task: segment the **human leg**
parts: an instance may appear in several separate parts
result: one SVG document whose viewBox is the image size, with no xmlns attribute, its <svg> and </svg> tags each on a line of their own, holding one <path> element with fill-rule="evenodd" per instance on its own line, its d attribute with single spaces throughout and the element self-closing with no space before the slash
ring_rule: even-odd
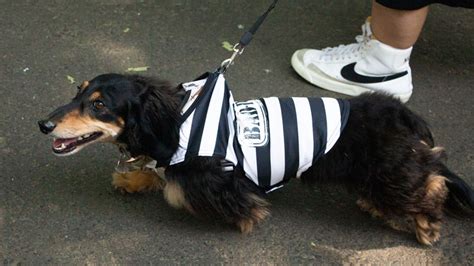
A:
<svg viewBox="0 0 474 266">
<path fill-rule="evenodd" d="M 428 13 L 428 6 L 425 6 L 419 9 L 413 10 L 398 10 L 387 7 L 373 0 L 372 7 L 371 29 L 376 38 L 383 43 L 399 49 L 406 49 L 411 47 L 414 45 L 420 34 Z"/>
<path fill-rule="evenodd" d="M 414 10 L 398 10 L 386 7 L 374 1 L 372 11 L 372 20 L 368 19 L 362 27 L 362 35 L 356 37 L 357 42 L 352 44 L 326 48 L 321 50 L 309 49 L 296 50 L 292 58 L 292 65 L 298 74 L 311 83 L 324 89 L 355 96 L 365 92 L 377 91 L 391 94 L 405 102 L 410 98 L 412 91 L 411 69 L 409 63 L 412 47 L 420 33 L 427 15 L 428 8 L 424 7 Z"/>
</svg>

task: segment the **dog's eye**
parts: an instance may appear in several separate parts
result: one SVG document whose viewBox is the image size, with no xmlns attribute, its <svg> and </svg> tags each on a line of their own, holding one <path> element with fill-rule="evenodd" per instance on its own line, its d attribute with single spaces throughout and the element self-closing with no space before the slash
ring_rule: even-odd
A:
<svg viewBox="0 0 474 266">
<path fill-rule="evenodd" d="M 95 110 L 100 110 L 104 108 L 105 106 L 105 104 L 100 100 L 94 100 L 92 104 Z"/>
</svg>

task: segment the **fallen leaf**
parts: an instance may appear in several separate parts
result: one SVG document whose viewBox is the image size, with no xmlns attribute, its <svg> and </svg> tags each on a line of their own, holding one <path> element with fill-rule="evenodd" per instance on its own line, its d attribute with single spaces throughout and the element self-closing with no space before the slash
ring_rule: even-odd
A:
<svg viewBox="0 0 474 266">
<path fill-rule="evenodd" d="M 230 51 L 234 51 L 233 49 L 234 45 L 231 44 L 227 41 L 223 41 L 222 43 L 222 47 L 227 50 Z"/>
<path fill-rule="evenodd" d="M 131 67 L 127 69 L 127 72 L 140 72 L 147 71 L 149 68 L 149 66 L 145 66 L 141 67 Z"/>
<path fill-rule="evenodd" d="M 311 246 L 316 247 L 318 246 L 313 242 L 311 242 Z"/>
<path fill-rule="evenodd" d="M 71 84 L 75 83 L 75 80 L 72 76 L 68 75 L 67 74 L 67 78 L 70 83 Z"/>
<path fill-rule="evenodd" d="M 244 26 L 242 24 L 238 24 L 237 28 L 238 26 L 238 29 L 244 29 Z"/>
<path fill-rule="evenodd" d="M 130 31 L 130 27 L 129 29 L 128 27 L 124 29 L 123 32 L 126 33 Z"/>
</svg>

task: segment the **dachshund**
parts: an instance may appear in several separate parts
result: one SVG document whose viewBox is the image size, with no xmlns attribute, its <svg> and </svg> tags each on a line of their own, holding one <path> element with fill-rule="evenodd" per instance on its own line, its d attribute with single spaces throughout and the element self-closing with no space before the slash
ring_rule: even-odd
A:
<svg viewBox="0 0 474 266">
<path fill-rule="evenodd" d="M 269 215 L 269 203 L 265 198 L 266 193 L 280 186 L 292 178 L 300 179 L 305 184 L 313 186 L 325 184 L 340 184 L 358 195 L 357 205 L 364 211 L 384 221 L 392 228 L 413 233 L 421 244 L 430 245 L 439 240 L 444 214 L 469 215 L 474 208 L 474 192 L 466 182 L 446 167 L 444 149 L 435 145 L 427 123 L 392 96 L 377 93 L 365 94 L 345 100 L 309 98 L 262 99 L 241 103 L 234 102 L 222 75 L 208 72 L 194 82 L 175 86 L 164 80 L 136 75 L 104 74 L 82 84 L 71 102 L 58 108 L 38 123 L 41 131 L 54 137 L 52 147 L 54 155 L 65 156 L 70 155 L 95 142 L 109 142 L 118 146 L 122 153 L 118 171 L 113 174 L 113 186 L 129 193 L 163 189 L 164 198 L 172 207 L 184 209 L 199 217 L 214 217 L 235 225 L 244 233 L 248 233 Z M 283 111 L 282 134 L 317 135 L 312 122 L 297 125 L 298 131 L 286 125 L 286 117 L 294 116 L 298 119 L 304 115 L 313 120 L 322 120 L 328 128 L 325 133 L 329 137 L 329 124 L 338 124 L 340 128 L 335 139 L 324 143 L 330 137 L 298 144 L 302 150 L 318 142 L 324 149 L 312 149 L 314 156 L 304 155 L 307 162 L 303 168 L 297 163 L 303 159 L 294 144 L 285 147 L 286 141 L 264 133 L 276 123 L 264 114 L 272 117 L 270 102 L 280 102 L 282 107 L 297 109 L 294 114 Z M 277 170 L 266 168 L 265 164 L 257 167 L 262 176 L 253 175 L 246 168 L 256 160 L 265 160 L 246 155 L 242 160 L 242 151 L 250 149 L 257 152 L 277 144 L 287 150 L 283 156 L 296 158 L 296 165 L 291 172 L 284 169 L 278 183 L 269 179 Z M 222 110 L 217 112 L 203 108 L 202 117 L 215 116 L 227 121 L 221 129 L 203 131 L 205 120 L 194 119 L 193 125 L 189 127 L 189 109 L 199 111 L 195 103 L 211 104 L 213 87 L 224 84 Z M 201 143 L 208 142 L 222 131 L 227 133 L 223 142 L 227 150 L 203 152 L 193 142 L 195 128 L 201 129 Z M 327 114 L 326 121 L 316 112 L 310 115 L 300 109 L 293 103 L 298 102 L 319 102 L 315 109 L 330 103 L 341 113 L 335 118 Z M 241 119 L 244 109 L 261 118 L 250 120 L 248 115 Z M 280 157 L 278 150 L 273 150 L 266 155 Z M 283 158 L 287 165 L 294 165 L 291 159 Z M 257 127 L 247 131 L 249 123 Z M 183 138 L 185 130 L 191 133 Z"/>
</svg>

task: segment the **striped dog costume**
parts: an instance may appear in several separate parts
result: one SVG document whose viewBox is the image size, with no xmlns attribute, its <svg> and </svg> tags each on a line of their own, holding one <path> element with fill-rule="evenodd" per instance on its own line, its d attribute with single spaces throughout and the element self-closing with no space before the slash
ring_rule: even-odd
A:
<svg viewBox="0 0 474 266">
<path fill-rule="evenodd" d="M 215 156 L 220 157 L 230 162 L 236 167 L 241 167 L 248 178 L 268 192 L 280 187 L 292 177 L 299 177 L 320 157 L 328 152 L 334 145 L 338 139 L 347 121 L 350 107 L 348 102 L 344 100 L 328 98 L 305 98 L 301 97 L 285 98 L 279 98 L 273 97 L 243 102 L 235 102 L 223 75 L 216 73 L 206 73 L 192 82 L 182 84 L 187 94 L 181 110 L 181 123 L 179 135 L 179 147 L 172 157 L 169 165 L 179 164 L 190 158 L 197 156 Z"/>
</svg>

